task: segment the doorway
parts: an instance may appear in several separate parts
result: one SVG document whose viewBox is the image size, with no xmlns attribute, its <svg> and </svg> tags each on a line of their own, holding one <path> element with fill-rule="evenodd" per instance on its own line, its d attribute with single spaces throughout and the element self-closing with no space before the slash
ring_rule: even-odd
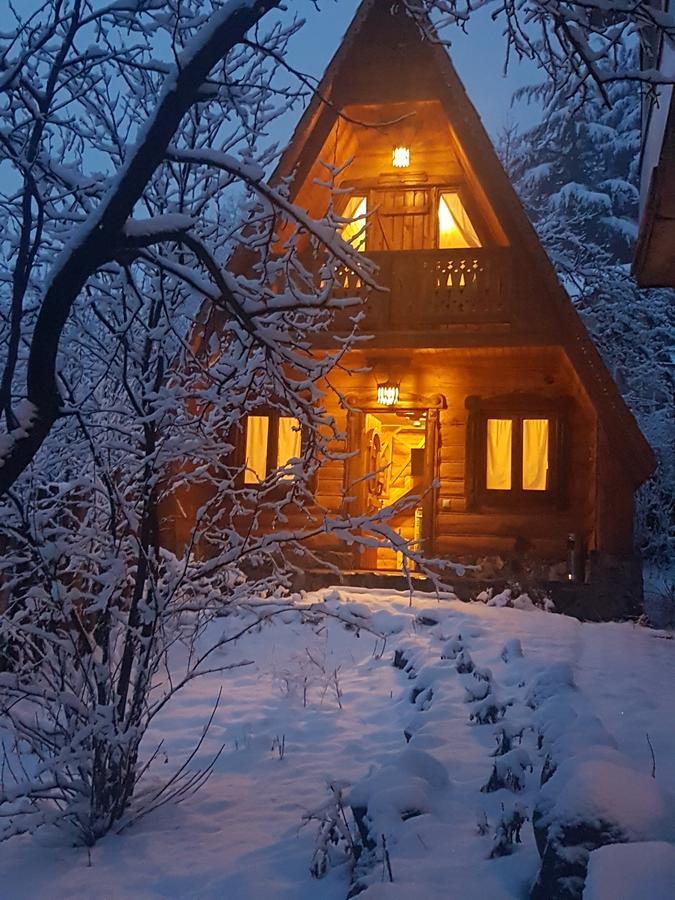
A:
<svg viewBox="0 0 675 900">
<path fill-rule="evenodd" d="M 405 502 L 405 509 L 387 521 L 388 525 L 411 545 L 416 551 L 428 555 L 431 551 L 434 506 L 431 488 L 435 473 L 437 415 L 434 410 L 385 408 L 379 407 L 353 414 L 351 447 L 359 452 L 351 465 L 355 513 L 360 514 L 371 514 L 401 502 Z M 386 571 L 402 571 L 403 555 L 390 547 L 359 549 L 355 563 L 356 567 Z"/>
</svg>

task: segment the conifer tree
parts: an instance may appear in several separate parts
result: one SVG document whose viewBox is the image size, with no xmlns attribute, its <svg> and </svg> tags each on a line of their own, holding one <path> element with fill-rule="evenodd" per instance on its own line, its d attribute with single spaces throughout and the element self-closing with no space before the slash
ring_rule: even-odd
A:
<svg viewBox="0 0 675 900">
<path fill-rule="evenodd" d="M 675 293 L 671 290 L 641 290 L 629 272 L 637 230 L 639 200 L 640 92 L 637 85 L 625 82 L 610 86 L 610 107 L 599 97 L 574 106 L 566 95 L 543 85 L 523 90 L 515 96 L 542 103 L 542 121 L 526 132 L 504 135 L 501 154 L 535 228 L 624 396 L 659 457 L 658 471 L 638 496 L 637 533 L 644 555 L 653 562 L 663 562 L 672 554 L 674 502 L 675 383 L 671 348 L 675 331 Z"/>
</svg>

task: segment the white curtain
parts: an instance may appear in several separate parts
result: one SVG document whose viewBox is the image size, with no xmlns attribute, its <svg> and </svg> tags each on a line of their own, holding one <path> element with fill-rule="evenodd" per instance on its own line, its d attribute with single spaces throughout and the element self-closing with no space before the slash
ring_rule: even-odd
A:
<svg viewBox="0 0 675 900">
<path fill-rule="evenodd" d="M 256 484 L 265 479 L 267 472 L 267 459 L 269 428 L 269 418 L 265 416 L 252 416 L 247 417 L 246 434 L 246 461 L 245 484 Z"/>
<path fill-rule="evenodd" d="M 439 225 L 439 249 L 460 249 L 480 247 L 480 242 L 476 232 L 457 193 L 446 192 L 440 196 L 438 213 Z"/>
<path fill-rule="evenodd" d="M 513 423 L 511 419 L 487 419 L 487 458 L 486 487 L 491 490 L 511 490 L 512 442 Z"/>
<path fill-rule="evenodd" d="M 298 459 L 301 454 L 301 427 L 299 422 L 296 418 L 290 417 L 279 417 L 277 460 L 277 467 L 280 468 L 287 465 L 291 460 Z M 286 479 L 294 477 L 290 474 L 282 476 Z"/>
<path fill-rule="evenodd" d="M 523 463 L 522 478 L 524 490 L 539 491 L 546 491 L 548 484 L 548 461 L 549 423 L 547 419 L 524 419 L 523 424 Z"/>
</svg>

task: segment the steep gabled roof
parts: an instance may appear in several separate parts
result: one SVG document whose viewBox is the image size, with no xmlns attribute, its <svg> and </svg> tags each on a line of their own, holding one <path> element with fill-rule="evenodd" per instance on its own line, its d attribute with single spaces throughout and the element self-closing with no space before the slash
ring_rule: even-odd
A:
<svg viewBox="0 0 675 900">
<path fill-rule="evenodd" d="M 273 183 L 289 178 L 292 199 L 297 193 L 337 119 L 341 108 L 349 104 L 423 100 L 440 101 L 455 132 L 466 170 L 472 172 L 512 245 L 525 250 L 547 301 L 555 305 L 560 327 L 550 343 L 562 345 L 591 399 L 615 453 L 623 460 L 630 477 L 636 485 L 648 478 L 655 468 L 655 457 L 560 281 L 499 159 L 476 110 L 470 100 L 443 44 L 429 37 L 435 33 L 428 20 L 423 31 L 401 10 L 392 14 L 391 0 L 363 0 L 301 119 L 273 175 Z M 396 79 L 382 77 L 382 72 L 396 71 Z"/>
</svg>

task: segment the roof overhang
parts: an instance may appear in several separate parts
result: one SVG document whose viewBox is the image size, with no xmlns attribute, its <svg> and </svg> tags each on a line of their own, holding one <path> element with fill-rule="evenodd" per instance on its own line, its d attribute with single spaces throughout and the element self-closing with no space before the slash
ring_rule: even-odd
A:
<svg viewBox="0 0 675 900">
<path fill-rule="evenodd" d="M 675 286 L 675 90 L 672 84 L 659 87 L 656 101 L 651 105 L 644 125 L 641 167 L 641 211 L 639 232 L 633 268 L 638 283 L 643 287 L 666 287 Z M 671 44 L 663 53 L 660 65 L 662 72 L 675 74 L 675 48 Z"/>
</svg>

